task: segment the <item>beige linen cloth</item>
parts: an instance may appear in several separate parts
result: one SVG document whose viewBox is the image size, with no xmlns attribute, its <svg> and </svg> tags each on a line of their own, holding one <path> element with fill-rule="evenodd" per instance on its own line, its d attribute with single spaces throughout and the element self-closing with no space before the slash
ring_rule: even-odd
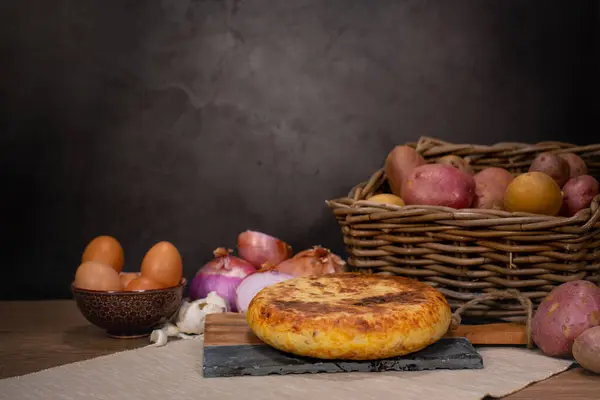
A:
<svg viewBox="0 0 600 400">
<path fill-rule="evenodd" d="M 515 392 L 531 383 L 548 378 L 567 369 L 572 362 L 545 357 L 536 351 L 517 348 L 479 348 L 484 360 L 484 370 L 442 370 L 419 372 L 351 373 L 223 378 L 203 378 L 201 366 L 203 353 L 202 336 L 194 339 L 171 342 L 163 347 L 147 347 L 53 368 L 28 375 L 0 380 L 0 400 L 71 400 L 78 399 L 127 400 L 182 399 L 239 400 L 245 398 L 260 400 L 346 400 L 350 399 L 373 400 L 391 399 L 410 400 L 478 400 L 487 395 L 500 397 Z"/>
</svg>

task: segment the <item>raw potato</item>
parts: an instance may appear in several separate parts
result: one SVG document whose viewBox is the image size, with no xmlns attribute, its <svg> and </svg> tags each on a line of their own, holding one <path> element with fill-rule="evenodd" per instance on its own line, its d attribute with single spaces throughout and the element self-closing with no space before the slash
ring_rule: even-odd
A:
<svg viewBox="0 0 600 400">
<path fill-rule="evenodd" d="M 450 165 L 434 164 L 427 164 L 415 168 L 406 181 L 402 188 L 402 198 L 407 205 L 426 205 L 452 207 L 458 209 L 463 208 L 467 208 L 471 205 L 475 191 L 475 182 L 472 176 L 465 173 Z"/>
<path fill-rule="evenodd" d="M 482 209 L 496 209 L 500 210 L 504 209 L 504 196 L 506 189 L 514 177 L 510 172 L 502 168 L 490 167 L 491 168 L 486 168 L 474 175 L 475 186 L 475 195 L 472 206 L 473 208 Z"/>
<path fill-rule="evenodd" d="M 557 155 L 549 152 L 544 152 L 537 156 L 529 168 L 529 172 L 542 172 L 554 179 L 560 188 L 566 183 L 570 176 L 570 171 L 569 164 L 564 159 Z"/>
<path fill-rule="evenodd" d="M 600 326 L 596 326 L 588 329 L 585 331 L 575 339 L 573 347 L 573 356 L 578 363 L 585 369 L 600 375 Z"/>
<path fill-rule="evenodd" d="M 557 357 L 571 357 L 573 344 L 576 338 L 586 330 L 600 324 L 600 288 L 590 281 L 579 280 L 565 283 L 553 289 L 539 306 L 532 320 L 532 338 L 536 345 L 547 355 Z"/>
<path fill-rule="evenodd" d="M 508 186 L 504 195 L 504 210 L 511 212 L 522 212 L 545 215 L 554 216 L 559 212 L 562 206 L 562 196 L 561 189 L 551 177 L 541 172 L 529 172 L 517 176 Z"/>
<path fill-rule="evenodd" d="M 570 174 L 570 178 L 582 175 L 586 175 L 588 173 L 588 169 L 586 164 L 584 160 L 580 157 L 573 153 L 563 153 L 558 155 L 567 162 L 569 166 Z"/>
<path fill-rule="evenodd" d="M 367 201 L 370 201 L 383 204 L 388 204 L 400 206 L 404 206 L 405 204 L 403 200 L 399 197 L 392 194 L 382 193 L 380 194 L 374 195 L 367 199 Z"/>
<path fill-rule="evenodd" d="M 581 210 L 589 207 L 593 199 L 600 192 L 600 184 L 596 179 L 588 175 L 581 175 L 570 179 L 563 187 L 563 204 L 560 213 L 561 216 L 571 217 Z"/>
<path fill-rule="evenodd" d="M 414 168 L 426 164 L 426 162 L 422 156 L 414 149 L 408 146 L 396 146 L 387 156 L 385 164 L 385 173 L 392 192 L 394 194 L 401 197 L 402 187 L 403 181 L 407 178 Z"/>
<path fill-rule="evenodd" d="M 439 164 L 450 165 L 456 168 L 465 173 L 470 174 L 474 174 L 471 165 L 464 159 L 458 156 L 454 155 L 448 155 L 441 158 L 436 162 Z"/>
</svg>

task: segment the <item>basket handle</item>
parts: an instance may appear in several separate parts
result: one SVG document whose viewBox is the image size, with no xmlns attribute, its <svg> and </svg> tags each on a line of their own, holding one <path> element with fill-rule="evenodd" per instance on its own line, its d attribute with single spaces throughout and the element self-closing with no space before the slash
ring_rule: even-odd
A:
<svg viewBox="0 0 600 400">
<path fill-rule="evenodd" d="M 491 300 L 514 299 L 518 300 L 520 302 L 527 314 L 526 325 L 527 347 L 532 349 L 531 324 L 533 313 L 533 306 L 531 300 L 523 295 L 518 291 L 513 289 L 509 289 L 504 291 L 496 291 L 480 295 L 459 307 L 452 315 L 451 329 L 454 329 L 461 324 L 461 313 L 465 311 L 471 307 L 484 301 Z"/>
</svg>

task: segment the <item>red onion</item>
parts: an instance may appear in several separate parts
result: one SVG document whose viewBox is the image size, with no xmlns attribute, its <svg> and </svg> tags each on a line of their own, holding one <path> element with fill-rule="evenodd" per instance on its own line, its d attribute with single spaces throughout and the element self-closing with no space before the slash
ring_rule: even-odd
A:
<svg viewBox="0 0 600 400">
<path fill-rule="evenodd" d="M 292 248 L 286 243 L 276 238 L 260 232 L 247 230 L 238 236 L 237 246 L 239 255 L 244 259 L 253 265 L 258 268 L 265 264 L 276 265 L 291 257 L 292 253 Z"/>
<path fill-rule="evenodd" d="M 270 270 L 265 272 L 258 272 L 246 277 L 236 289 L 236 304 L 238 312 L 246 312 L 250 303 L 254 296 L 264 288 L 279 282 L 294 278 L 292 275 L 285 274 Z"/>
<path fill-rule="evenodd" d="M 274 267 L 274 269 L 280 272 L 292 275 L 296 277 L 314 276 L 318 276 L 326 274 L 339 273 L 344 272 L 346 263 L 338 256 L 332 253 L 327 249 L 320 246 L 314 246 L 313 248 L 299 252 L 293 258 L 286 260 Z"/>
<path fill-rule="evenodd" d="M 224 248 L 217 248 L 213 253 L 215 258 L 200 268 L 190 284 L 190 298 L 193 300 L 205 298 L 209 292 L 214 291 L 228 302 L 231 310 L 236 312 L 236 305 L 235 301 L 236 289 L 245 277 L 257 271 L 249 262 L 229 254 L 233 250 L 228 250 Z"/>
</svg>

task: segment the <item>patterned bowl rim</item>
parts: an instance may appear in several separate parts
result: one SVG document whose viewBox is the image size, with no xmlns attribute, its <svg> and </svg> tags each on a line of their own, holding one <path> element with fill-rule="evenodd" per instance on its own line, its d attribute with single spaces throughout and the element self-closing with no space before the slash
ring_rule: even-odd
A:
<svg viewBox="0 0 600 400">
<path fill-rule="evenodd" d="M 115 291 L 111 291 L 93 290 L 77 288 L 74 284 L 74 282 L 71 283 L 71 289 L 73 293 L 91 294 L 98 295 L 119 295 L 130 296 L 144 294 L 154 294 L 164 292 L 172 291 L 182 287 L 186 286 L 187 282 L 186 278 L 182 278 L 182 279 L 178 285 L 166 288 L 145 290 L 126 291 L 122 290 Z"/>
</svg>

